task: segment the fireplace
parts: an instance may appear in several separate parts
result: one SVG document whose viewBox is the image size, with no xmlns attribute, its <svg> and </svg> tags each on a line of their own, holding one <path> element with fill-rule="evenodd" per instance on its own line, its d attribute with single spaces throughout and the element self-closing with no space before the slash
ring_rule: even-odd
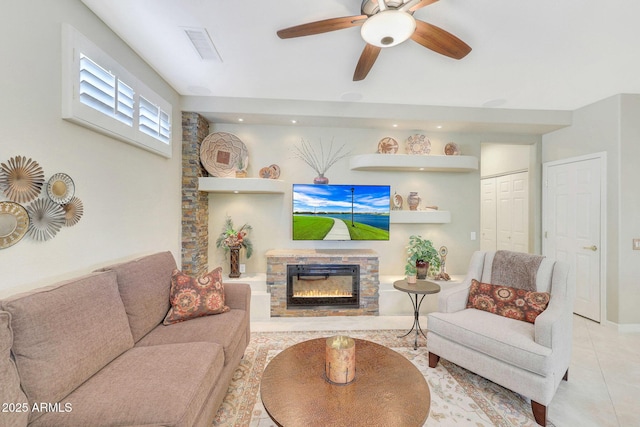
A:
<svg viewBox="0 0 640 427">
<path fill-rule="evenodd" d="M 367 249 L 273 249 L 266 252 L 267 262 L 267 290 L 270 295 L 271 317 L 302 317 L 379 315 L 379 258 L 375 251 Z M 288 303 L 288 266 L 317 266 L 319 265 L 358 267 L 359 274 L 351 271 L 342 276 L 338 275 L 343 281 L 340 292 L 351 295 L 347 296 L 330 295 L 326 297 L 330 300 L 320 301 L 306 297 L 304 305 L 292 306 Z M 301 274 L 301 278 L 314 279 L 325 279 L 321 271 L 320 277 Z M 348 298 L 352 300 L 348 306 L 336 304 L 338 301 L 345 302 L 342 298 Z M 293 304 L 302 303 L 301 297 L 296 297 Z M 358 287 L 354 288 L 353 276 L 358 279 Z M 304 284 L 311 284 L 312 280 L 302 280 Z"/>
<path fill-rule="evenodd" d="M 359 308 L 359 292 L 360 266 L 356 264 L 352 265 L 346 264 L 293 264 L 287 266 L 287 309 L 310 309 L 339 307 L 344 308 Z"/>
</svg>

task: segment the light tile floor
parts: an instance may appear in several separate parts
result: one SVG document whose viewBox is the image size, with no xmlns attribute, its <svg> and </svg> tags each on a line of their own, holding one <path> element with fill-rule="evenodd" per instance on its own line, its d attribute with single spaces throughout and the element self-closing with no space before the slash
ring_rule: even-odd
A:
<svg viewBox="0 0 640 427">
<path fill-rule="evenodd" d="M 562 382 L 549 408 L 548 417 L 557 427 L 584 427 L 588 426 L 601 427 L 629 427 L 640 426 L 640 333 L 619 333 L 615 330 L 578 316 L 574 316 L 573 351 L 568 382 Z M 276 318 L 265 321 L 251 322 L 252 331 L 366 330 L 373 329 L 409 329 L 413 322 L 413 316 L 361 316 L 351 317 Z M 426 317 L 420 316 L 421 326 L 426 329 L 427 324 Z"/>
</svg>

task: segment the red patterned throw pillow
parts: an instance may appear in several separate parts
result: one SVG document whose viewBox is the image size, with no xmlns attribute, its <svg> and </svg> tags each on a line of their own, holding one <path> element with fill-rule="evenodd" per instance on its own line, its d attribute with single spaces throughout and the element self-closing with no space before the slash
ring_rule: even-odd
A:
<svg viewBox="0 0 640 427">
<path fill-rule="evenodd" d="M 550 300 L 550 294 L 546 292 L 536 292 L 499 285 L 486 284 L 473 279 L 471 285 L 467 304 L 467 308 L 474 308 L 518 320 L 534 323 L 537 316 L 545 310 Z"/>
<path fill-rule="evenodd" d="M 162 324 L 168 325 L 199 317 L 227 312 L 230 308 L 225 303 L 224 287 L 222 281 L 222 268 L 219 267 L 206 274 L 196 278 L 187 275 L 177 269 L 173 271 L 171 281 L 170 301 L 171 307 Z"/>
</svg>

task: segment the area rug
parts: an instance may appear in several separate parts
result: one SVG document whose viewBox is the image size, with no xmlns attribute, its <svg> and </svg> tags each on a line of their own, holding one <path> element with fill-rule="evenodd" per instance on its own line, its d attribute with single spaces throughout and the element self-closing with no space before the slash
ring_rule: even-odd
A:
<svg viewBox="0 0 640 427">
<path fill-rule="evenodd" d="M 233 378 L 224 401 L 218 411 L 213 426 L 226 427 L 266 427 L 275 426 L 262 405 L 259 390 L 262 372 L 270 360 L 282 350 L 292 345 L 306 340 L 340 334 L 375 342 L 392 349 L 403 355 L 416 366 L 428 382 L 431 394 L 430 413 L 424 426 L 472 426 L 476 427 L 487 426 L 511 427 L 516 426 L 537 426 L 531 412 L 530 402 L 521 396 L 442 359 L 435 369 L 428 368 L 428 353 L 422 340 L 417 350 L 413 350 L 413 334 L 404 338 L 397 337 L 407 331 L 389 330 L 371 331 L 274 332 L 253 333 L 244 357 Z M 547 426 L 554 426 L 548 422 Z"/>
</svg>

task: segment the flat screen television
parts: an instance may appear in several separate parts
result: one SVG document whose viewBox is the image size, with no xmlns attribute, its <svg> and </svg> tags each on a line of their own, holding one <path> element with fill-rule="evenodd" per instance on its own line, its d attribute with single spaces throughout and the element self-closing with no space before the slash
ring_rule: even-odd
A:
<svg viewBox="0 0 640 427">
<path fill-rule="evenodd" d="M 389 240 L 390 186 L 386 185 L 351 185 L 293 184 L 292 235 L 293 240 Z"/>
</svg>

